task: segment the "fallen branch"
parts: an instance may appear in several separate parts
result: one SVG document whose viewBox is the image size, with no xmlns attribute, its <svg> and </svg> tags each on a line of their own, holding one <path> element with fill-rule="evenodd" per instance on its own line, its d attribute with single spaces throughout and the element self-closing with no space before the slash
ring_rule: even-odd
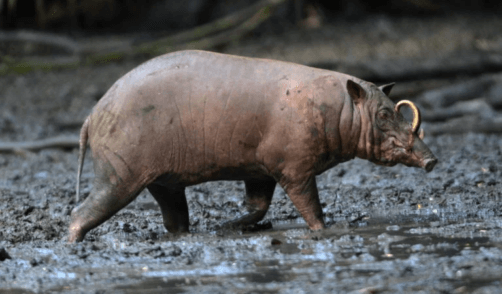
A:
<svg viewBox="0 0 502 294">
<path fill-rule="evenodd" d="M 79 138 L 75 136 L 62 136 L 40 140 L 35 141 L 15 142 L 0 142 L 0 152 L 14 152 L 17 150 L 38 150 L 50 148 L 72 148 L 79 147 Z"/>
<path fill-rule="evenodd" d="M 427 134 L 435 135 L 448 134 L 459 134 L 471 132 L 476 133 L 494 133 L 498 134 L 502 133 L 502 119 L 481 119 L 476 115 L 472 116 L 466 116 L 459 118 L 453 119 L 445 123 L 439 124 L 432 124 L 427 127 Z"/>
<path fill-rule="evenodd" d="M 259 10 L 269 5 L 276 5 L 285 1 L 278 1 L 262 0 L 248 7 L 221 18 L 209 23 L 196 27 L 192 29 L 159 39 L 151 43 L 140 45 L 138 49 L 141 50 L 145 46 L 153 46 L 168 47 L 206 37 L 208 36 L 234 27 L 248 19 Z"/>
<path fill-rule="evenodd" d="M 0 32 L 0 43 L 12 42 L 33 43 L 47 45 L 64 49 L 71 54 L 79 54 L 80 47 L 78 43 L 67 37 L 59 35 L 54 34 L 37 32 L 33 32 L 21 30 L 22 31 L 10 32 Z"/>
<path fill-rule="evenodd" d="M 394 60 L 381 60 L 367 61 L 358 63 L 332 62 L 319 62 L 308 65 L 316 67 L 343 72 L 370 81 L 378 83 L 387 83 L 391 81 L 395 82 L 437 78 L 454 77 L 461 75 L 472 76 L 502 71 L 502 54 L 498 53 L 473 51 L 469 52 L 457 53 L 444 55 L 440 57 L 405 58 Z"/>
<path fill-rule="evenodd" d="M 492 75 L 482 76 L 482 77 L 460 82 L 452 85 L 425 92 L 416 99 L 417 102 L 426 106 L 432 109 L 435 109 L 450 106 L 460 101 L 468 100 L 484 96 L 485 92 L 495 83 L 495 76 Z"/>
<path fill-rule="evenodd" d="M 248 19 L 230 31 L 225 31 L 212 36 L 199 39 L 191 38 L 193 41 L 180 45 L 176 44 L 175 40 L 188 39 L 188 35 L 192 33 L 202 37 L 206 36 L 210 33 L 220 30 L 220 27 L 215 27 L 211 28 L 203 26 L 187 32 L 176 35 L 171 38 L 167 38 L 147 44 L 140 45 L 133 49 L 135 53 L 139 54 L 158 55 L 175 51 L 191 49 L 207 49 L 211 48 L 235 41 L 239 39 L 256 28 L 260 24 L 269 18 L 272 14 L 272 8 L 288 0 L 264 0 L 259 2 L 259 9 Z M 239 18 L 247 14 L 252 10 L 257 10 L 253 5 L 253 8 L 248 8 L 239 13 Z M 217 25 L 220 26 L 225 21 L 216 21 Z"/>
<path fill-rule="evenodd" d="M 55 38 L 51 35 L 37 34 L 20 35 L 27 41 L 42 43 L 50 43 L 72 49 L 74 53 L 72 57 L 16 60 L 12 58 L 5 58 L 0 66 L 0 75 L 12 73 L 24 73 L 34 70 L 48 70 L 68 68 L 74 68 L 81 65 L 103 64 L 136 57 L 150 57 L 170 52 L 191 49 L 210 49 L 227 43 L 236 41 L 253 30 L 271 16 L 273 8 L 289 0 L 264 0 L 233 14 L 226 16 L 215 21 L 175 35 L 139 45 L 134 45 L 130 40 L 116 39 L 103 42 L 88 41 L 85 45 L 74 43 L 69 39 L 64 37 Z M 14 35 L 4 35 L 4 38 L 14 38 Z"/>
<path fill-rule="evenodd" d="M 95 64 L 106 63 L 113 59 L 122 59 L 128 56 L 133 57 L 138 55 L 151 57 L 171 52 L 185 50 L 202 50 L 211 48 L 239 40 L 242 37 L 253 30 L 271 16 L 273 7 L 287 0 L 265 0 L 259 3 L 265 3 L 269 4 L 261 7 L 255 14 L 232 30 L 219 33 L 213 36 L 195 40 L 184 44 L 174 45 L 170 42 L 173 40 L 153 42 L 134 47 L 130 49 L 125 48 L 119 51 L 92 54 L 86 57 L 86 64 Z"/>
<path fill-rule="evenodd" d="M 46 71 L 79 67 L 81 63 L 79 58 L 75 56 L 69 56 L 71 57 L 47 58 L 31 58 L 20 60 L 15 60 L 11 58 L 3 58 L 3 63 L 0 63 L 0 76 L 3 75 L 12 73 L 19 74 L 24 74 L 30 72 L 34 70 L 42 70 Z"/>
<path fill-rule="evenodd" d="M 433 108 L 422 112 L 422 120 L 430 122 L 445 121 L 455 118 L 467 115 L 471 115 L 475 114 L 486 117 L 489 116 L 493 116 L 494 111 L 492 107 L 488 104 L 484 98 L 467 101 L 462 101 L 455 104 L 449 107 L 445 108 Z"/>
</svg>

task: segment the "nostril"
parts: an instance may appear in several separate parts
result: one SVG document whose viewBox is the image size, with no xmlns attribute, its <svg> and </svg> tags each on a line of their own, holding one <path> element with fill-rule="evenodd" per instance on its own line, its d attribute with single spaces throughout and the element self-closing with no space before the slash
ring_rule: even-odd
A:
<svg viewBox="0 0 502 294">
<path fill-rule="evenodd" d="M 431 159 L 427 159 L 425 162 L 425 167 L 424 167 L 427 172 L 433 171 L 431 170 L 434 168 L 438 161 L 437 158 L 433 158 Z"/>
</svg>

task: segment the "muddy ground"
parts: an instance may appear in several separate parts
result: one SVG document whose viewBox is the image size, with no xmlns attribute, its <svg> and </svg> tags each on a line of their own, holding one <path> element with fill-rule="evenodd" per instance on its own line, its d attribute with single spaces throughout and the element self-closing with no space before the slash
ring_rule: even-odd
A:
<svg viewBox="0 0 502 294">
<path fill-rule="evenodd" d="M 219 225 L 242 214 L 244 186 L 241 182 L 214 182 L 187 188 L 191 228 L 190 235 L 172 236 L 163 227 L 161 213 L 153 198 L 146 192 L 104 224 L 89 232 L 82 243 L 68 245 L 65 240 L 71 211 L 75 206 L 75 187 L 77 160 L 77 149 L 46 149 L 35 152 L 23 150 L 0 154 L 0 293 L 196 293 L 500 293 L 502 286 L 502 134 L 468 134 L 426 136 L 425 141 L 440 161 L 431 173 L 403 166 L 383 167 L 358 159 L 340 165 L 319 176 L 317 182 L 328 228 L 320 233 L 311 232 L 282 189 L 277 186 L 270 210 L 261 224 L 246 232 L 228 232 L 219 230 Z M 137 64 L 125 63 L 56 72 L 35 72 L 20 76 L 0 77 L 0 141 L 34 140 L 59 135 L 76 135 L 79 124 L 108 87 L 118 78 Z M 285 47 L 286 38 L 275 48 L 268 43 L 245 49 L 225 48 L 229 52 L 244 52 L 255 47 L 257 55 L 281 54 L 273 49 Z M 91 189 L 93 175 L 91 157 L 87 156 L 82 179 L 82 192 L 84 199 Z M 305 63 L 309 48 L 305 42 L 296 52 L 289 46 L 282 58 Z M 415 20 L 419 29 L 428 31 L 427 23 L 422 20 Z M 469 33 L 473 39 L 486 32 L 480 23 L 479 34 Z M 362 27 L 371 28 L 372 19 L 363 23 Z M 312 55 L 322 55 L 316 45 Z M 362 42 L 364 36 L 358 35 L 354 40 Z M 424 123 L 425 132 L 433 123 Z M 448 77 L 453 83 L 460 77 Z M 460 23 L 456 19 L 450 28 Z"/>
</svg>

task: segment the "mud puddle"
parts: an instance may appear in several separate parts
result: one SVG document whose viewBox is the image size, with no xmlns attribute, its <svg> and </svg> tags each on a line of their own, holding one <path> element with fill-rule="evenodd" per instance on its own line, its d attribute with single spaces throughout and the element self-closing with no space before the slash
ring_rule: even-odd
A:
<svg viewBox="0 0 502 294">
<path fill-rule="evenodd" d="M 481 276 L 479 271 L 494 260 L 501 269 L 502 251 L 493 244 L 485 231 L 485 222 L 477 220 L 465 220 L 462 224 L 454 223 L 430 226 L 429 218 L 425 217 L 418 222 L 416 217 L 399 216 L 401 223 L 394 225 L 392 219 L 367 217 L 359 222 L 345 225 L 335 225 L 320 233 L 311 232 L 302 223 L 274 224 L 272 229 L 252 233 L 218 232 L 185 235 L 173 238 L 165 236 L 152 244 L 132 244 L 114 238 L 112 247 L 120 257 L 118 264 L 110 265 L 95 263 L 77 266 L 69 271 L 52 271 L 53 278 L 64 280 L 69 284 L 50 288 L 51 292 L 72 292 L 81 289 L 92 290 L 96 293 L 212 293 L 226 292 L 261 293 L 291 293 L 300 288 L 308 293 L 320 286 L 327 291 L 359 291 L 365 293 L 408 290 L 415 289 L 445 289 L 471 292 L 481 287 L 496 286 L 500 284 L 499 271 L 493 276 Z M 442 233 L 439 227 L 468 225 L 480 228 L 472 237 L 457 237 Z M 152 258 L 140 253 L 145 245 L 148 252 L 180 248 L 175 254 L 158 254 Z M 199 257 L 189 261 L 176 262 L 171 256 L 179 257 L 187 253 Z M 89 287 L 77 282 L 92 279 L 95 286 Z M 94 254 L 90 252 L 84 259 L 88 262 L 93 260 Z M 83 244 L 82 248 L 92 248 L 93 244 Z M 431 280 L 436 281 L 429 286 Z"/>
<path fill-rule="evenodd" d="M 198 290 L 234 287 L 234 289 L 274 293 L 281 292 L 283 287 L 292 282 L 296 283 L 301 282 L 314 285 L 328 279 L 337 280 L 345 276 L 348 283 L 381 276 L 392 276 L 395 270 L 413 271 L 412 264 L 417 260 L 424 262 L 429 259 L 455 256 L 461 258 L 465 251 L 474 254 L 492 247 L 488 237 L 457 238 L 440 237 L 430 233 L 421 233 L 421 228 L 413 224 L 390 225 L 383 219 L 379 219 L 377 224 L 370 223 L 361 228 L 351 228 L 344 231 L 337 228 L 329 229 L 321 234 L 312 233 L 297 225 L 278 225 L 272 230 L 260 233 L 261 237 L 271 241 L 268 249 L 286 256 L 281 260 L 256 260 L 246 268 L 238 268 L 237 263 L 223 264 L 203 270 L 186 269 L 180 270 L 158 270 L 144 268 L 141 277 L 135 276 L 143 281 L 135 285 L 121 286 L 114 289 L 130 293 L 142 293 L 146 290 L 150 292 L 188 293 Z M 460 268 L 449 281 L 458 289 L 473 290 L 479 287 L 497 282 L 497 279 L 478 281 L 473 285 L 472 281 L 459 279 L 464 274 Z M 253 238 L 253 235 L 228 236 L 228 238 Z M 383 288 L 371 286 L 367 292 L 383 290 Z M 468 265 L 463 267 L 466 272 L 474 266 Z M 408 264 L 408 267 L 401 268 L 403 264 Z M 250 284 L 255 286 L 249 288 Z"/>
</svg>

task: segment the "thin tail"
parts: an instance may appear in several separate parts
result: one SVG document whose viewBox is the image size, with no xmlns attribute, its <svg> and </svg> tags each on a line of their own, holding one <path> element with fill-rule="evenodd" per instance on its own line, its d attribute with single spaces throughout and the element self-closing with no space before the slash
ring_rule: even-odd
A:
<svg viewBox="0 0 502 294">
<path fill-rule="evenodd" d="M 76 200 L 77 204 L 79 202 L 80 186 L 80 180 L 83 167 L 84 160 L 87 147 L 88 134 L 89 116 L 85 121 L 81 129 L 80 136 L 79 148 L 78 167 L 77 177 L 76 192 Z"/>
</svg>

